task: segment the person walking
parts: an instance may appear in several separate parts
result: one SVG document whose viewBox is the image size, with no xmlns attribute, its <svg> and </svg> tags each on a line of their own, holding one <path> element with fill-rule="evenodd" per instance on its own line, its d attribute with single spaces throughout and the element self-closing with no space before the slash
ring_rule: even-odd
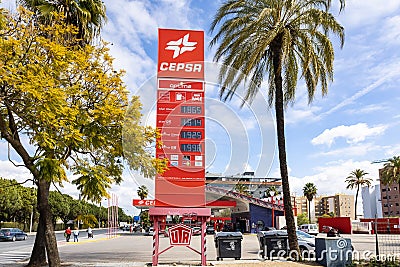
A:
<svg viewBox="0 0 400 267">
<path fill-rule="evenodd" d="M 88 235 L 88 238 L 93 238 L 93 232 L 91 228 L 92 227 L 88 227 L 87 231 Z"/>
<path fill-rule="evenodd" d="M 78 242 L 79 231 L 78 228 L 75 228 L 74 232 L 73 230 L 74 242 Z"/>
<path fill-rule="evenodd" d="M 71 230 L 69 226 L 65 231 L 64 235 L 66 239 L 66 242 L 69 242 L 71 235 L 72 231 L 71 233 Z"/>
</svg>

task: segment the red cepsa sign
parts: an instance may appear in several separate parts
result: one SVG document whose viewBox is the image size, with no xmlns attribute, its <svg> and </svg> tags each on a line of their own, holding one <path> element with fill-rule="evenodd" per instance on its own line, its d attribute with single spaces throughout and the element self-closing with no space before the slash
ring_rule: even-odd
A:
<svg viewBox="0 0 400 267">
<path fill-rule="evenodd" d="M 151 206 L 155 206 L 155 200 L 137 199 L 133 199 L 133 206 L 141 206 L 146 207 Z"/>
<path fill-rule="evenodd" d="M 204 31 L 165 29 L 159 29 L 157 88 L 157 105 L 156 126 L 161 134 L 158 140 L 163 144 L 156 147 L 156 158 L 161 159 L 168 158 L 168 169 L 162 174 L 156 175 L 155 184 L 155 193 L 156 201 L 155 206 L 184 207 L 197 207 L 205 205 L 205 102 L 204 63 Z"/>
<path fill-rule="evenodd" d="M 178 224 L 178 225 L 173 226 L 168 229 L 169 237 L 171 246 L 189 246 L 191 241 L 192 232 L 192 228 L 182 224 Z"/>
<path fill-rule="evenodd" d="M 204 80 L 204 31 L 167 29 L 159 29 L 158 61 L 158 77 L 173 77 L 178 78 L 199 79 Z"/>
</svg>

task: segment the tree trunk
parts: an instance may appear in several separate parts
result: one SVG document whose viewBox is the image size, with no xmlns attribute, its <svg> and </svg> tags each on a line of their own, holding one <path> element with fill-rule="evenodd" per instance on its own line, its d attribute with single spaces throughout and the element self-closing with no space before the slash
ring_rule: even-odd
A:
<svg viewBox="0 0 400 267">
<path fill-rule="evenodd" d="M 288 174 L 286 157 L 284 121 L 284 99 L 282 87 L 281 63 L 282 59 L 281 42 L 282 44 L 282 36 L 280 36 L 272 43 L 273 55 L 274 78 L 275 90 L 275 108 L 277 128 L 278 149 L 280 170 L 282 181 L 283 197 L 285 214 L 289 243 L 289 247 L 291 251 L 297 251 L 298 255 L 300 255 L 297 238 L 293 211 L 292 207 L 290 190 Z"/>
<path fill-rule="evenodd" d="M 355 220 L 357 220 L 357 208 L 358 198 L 359 190 L 359 186 L 357 186 L 357 188 L 355 200 Z"/>
<path fill-rule="evenodd" d="M 310 211 L 311 205 L 311 201 L 308 201 L 308 211 L 309 223 L 311 223 L 311 209 Z"/>
<path fill-rule="evenodd" d="M 27 266 L 30 267 L 42 266 L 47 265 L 46 259 L 45 248 L 45 240 L 44 236 L 45 232 L 45 224 L 43 221 L 43 217 L 39 215 L 39 221 L 36 236 L 35 241 L 30 260 Z"/>
<path fill-rule="evenodd" d="M 52 220 L 52 216 L 48 202 L 50 183 L 44 179 L 40 179 L 38 184 L 38 209 L 40 214 L 38 230 L 30 262 L 27 266 L 39 266 L 46 260 L 44 250 L 46 250 L 49 267 L 57 267 L 61 266 L 57 245 L 56 237 L 54 231 Z M 35 265 L 31 265 L 31 261 Z"/>
<path fill-rule="evenodd" d="M 45 242 L 45 222 L 44 218 L 40 213 L 37 231 L 33 248 L 30 260 L 27 266 L 30 267 L 42 266 L 47 265 L 46 259 Z M 41 189 L 38 185 L 37 195 L 38 211 L 39 209 L 39 203 L 41 200 Z"/>
</svg>

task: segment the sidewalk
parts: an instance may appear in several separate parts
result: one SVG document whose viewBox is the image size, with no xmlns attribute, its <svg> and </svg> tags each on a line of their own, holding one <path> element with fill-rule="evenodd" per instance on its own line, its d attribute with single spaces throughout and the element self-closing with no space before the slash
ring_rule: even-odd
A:
<svg viewBox="0 0 400 267">
<path fill-rule="evenodd" d="M 297 262 L 277 261 L 266 261 L 262 262 L 257 260 L 236 260 L 232 261 L 228 260 L 226 262 L 216 261 L 207 261 L 207 266 L 226 267 L 239 267 L 243 266 L 248 267 L 297 267 L 318 266 L 322 266 L 314 262 Z M 80 262 L 62 262 L 61 266 L 66 267 L 152 267 L 151 263 L 139 262 L 123 263 L 119 262 L 111 263 L 109 262 L 105 263 L 87 264 Z M 199 262 L 192 262 L 190 263 L 161 263 L 157 266 L 164 267 L 182 267 L 201 266 Z M 2 265 L 2 267 L 20 267 L 25 266 L 28 262 L 21 262 L 17 263 Z"/>
</svg>

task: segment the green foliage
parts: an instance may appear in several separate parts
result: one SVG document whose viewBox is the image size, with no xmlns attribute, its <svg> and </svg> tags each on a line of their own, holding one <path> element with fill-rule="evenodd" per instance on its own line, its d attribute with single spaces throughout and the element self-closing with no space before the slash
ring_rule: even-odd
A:
<svg viewBox="0 0 400 267">
<path fill-rule="evenodd" d="M 294 100 L 298 76 L 305 80 L 308 91 L 309 101 L 313 99 L 319 83 L 323 95 L 327 94 L 327 83 L 333 79 L 333 69 L 334 49 L 329 37 L 330 33 L 339 36 L 341 47 L 344 43 L 344 30 L 329 11 L 329 4 L 325 1 L 314 0 L 300 1 L 276 1 L 272 0 L 262 1 L 227 1 L 219 9 L 211 25 L 211 31 L 215 30 L 217 26 L 221 25 L 211 42 L 211 47 L 219 43 L 213 60 L 224 62 L 225 66 L 221 67 L 220 80 L 222 89 L 220 93 L 225 100 L 230 99 L 242 81 L 246 79 L 251 81 L 248 85 L 245 101 L 252 100 L 257 93 L 261 86 L 265 75 L 267 75 L 269 101 L 272 105 L 276 92 L 275 75 L 282 75 L 284 87 L 284 101 L 286 105 Z M 281 69 L 275 70 L 273 64 L 274 55 L 279 57 Z"/>
<path fill-rule="evenodd" d="M 326 95 L 328 90 L 328 82 L 333 80 L 334 47 L 330 39 L 330 33 L 339 37 L 340 45 L 344 46 L 344 29 L 330 12 L 331 1 L 309 0 L 297 0 L 285 1 L 267 0 L 261 1 L 250 0 L 246 1 L 225 1 L 218 10 L 211 24 L 210 30 L 216 32 L 210 43 L 210 47 L 218 44 L 213 60 L 224 63 L 219 72 L 219 81 L 221 85 L 220 96 L 224 101 L 231 99 L 238 88 L 244 84 L 246 88 L 246 94 L 243 100 L 243 106 L 246 102 L 251 102 L 262 87 L 267 88 L 269 104 L 275 106 L 278 147 L 283 195 L 286 200 L 290 199 L 290 189 L 286 156 L 285 135 L 284 107 L 295 101 L 298 78 L 304 79 L 307 88 L 309 103 L 313 100 L 318 89 L 321 89 L 322 95 Z M 288 228 L 288 236 L 290 249 L 299 250 L 295 233 L 293 211 L 290 201 L 284 201 L 285 215 Z M 345 1 L 341 0 L 341 10 L 344 6 Z"/>
<path fill-rule="evenodd" d="M 312 201 L 314 197 L 315 197 L 317 193 L 317 189 L 315 185 L 316 184 L 310 183 L 306 183 L 306 184 L 303 188 L 303 193 L 306 197 L 308 201 Z"/>
<path fill-rule="evenodd" d="M 144 185 L 140 186 L 137 190 L 137 193 L 140 199 L 142 200 L 147 198 L 148 194 L 148 188 Z"/>
<path fill-rule="evenodd" d="M 381 172 L 381 176 L 382 184 L 387 185 L 392 185 L 393 183 L 400 184 L 400 156 L 394 156 L 393 158 L 389 159 L 388 158 L 388 162 L 384 164 L 384 168 Z"/>
<path fill-rule="evenodd" d="M 90 227 L 93 228 L 98 225 L 98 221 L 96 217 L 92 214 L 87 214 L 89 215 L 79 215 L 76 219 L 83 222 L 82 228 L 86 228 Z"/>
<path fill-rule="evenodd" d="M 145 210 L 140 213 L 140 220 L 143 228 L 146 229 L 150 227 L 151 225 L 151 223 L 149 215 L 148 210 Z"/>
<path fill-rule="evenodd" d="M 249 187 L 247 185 L 240 183 L 236 183 L 234 187 L 234 191 L 244 195 L 251 196 L 250 192 L 249 191 Z"/>
<path fill-rule="evenodd" d="M 14 228 L 16 224 L 22 229 L 29 230 L 30 217 L 33 209 L 34 215 L 34 223 L 38 221 L 38 213 L 36 205 L 36 194 L 37 190 L 33 188 L 25 187 L 19 184 L 15 180 L 11 180 L 0 178 L 0 221 L 9 222 L 2 226 L 9 225 Z M 49 191 L 49 204 L 53 217 L 54 225 L 59 218 L 66 224 L 70 220 L 77 220 L 79 217 L 84 222 L 84 226 L 97 227 L 99 219 L 103 221 L 107 221 L 107 208 L 94 205 L 83 200 L 74 199 L 68 195 L 59 193 L 58 191 Z M 124 213 L 123 209 L 119 208 L 119 217 L 120 221 L 131 221 L 132 218 Z M 16 222 L 11 222 L 15 220 Z"/>
<path fill-rule="evenodd" d="M 297 217 L 297 225 L 308 224 L 309 220 L 308 221 L 308 217 L 306 213 L 301 213 L 303 214 L 299 214 Z"/>
<path fill-rule="evenodd" d="M 39 23 L 31 12 L 20 8 L 17 15 L 7 14 L 7 23 L 5 29 L 0 31 L 0 78 L 0 129 L 3 139 L 8 142 L 25 165 L 31 172 L 36 183 L 42 178 L 51 183 L 61 183 L 67 180 L 65 171 L 69 170 L 77 177 L 72 181 L 81 192 L 84 198 L 98 203 L 103 196 L 108 196 L 107 191 L 113 183 L 121 183 L 124 165 L 121 159 L 126 158 L 129 167 L 150 176 L 161 170 L 149 152 L 150 143 L 155 140 L 156 131 L 139 125 L 140 117 L 140 101 L 134 97 L 128 111 L 127 91 L 122 81 L 123 71 L 118 71 L 113 68 L 113 60 L 109 54 L 107 44 L 103 42 L 96 46 L 89 45 L 75 46 L 79 40 L 77 32 L 82 29 L 77 29 L 68 22 L 69 17 L 54 13 L 51 14 L 51 25 Z M 125 157 L 123 150 L 122 131 L 124 124 L 130 125 L 129 133 L 136 133 L 128 140 L 136 146 L 131 146 Z M 35 147 L 34 154 L 30 154 L 26 146 L 20 141 L 23 134 L 29 138 L 30 146 Z"/>
<path fill-rule="evenodd" d="M 41 22 L 49 25 L 53 20 L 54 12 L 62 12 L 66 18 L 66 23 L 76 26 L 78 29 L 78 39 L 82 39 L 86 43 L 90 43 L 90 41 L 100 33 L 100 30 L 106 19 L 106 11 L 104 2 L 97 0 L 92 0 L 60 1 L 30 0 L 19 0 L 19 2 L 29 9 L 37 13 Z"/>
<path fill-rule="evenodd" d="M 271 196 L 270 192 L 275 192 L 273 194 L 275 195 L 273 196 L 278 196 L 279 194 L 279 193 L 278 189 L 274 186 L 270 186 L 270 188 L 269 186 L 265 192 L 265 197 L 267 198 Z"/>
</svg>

